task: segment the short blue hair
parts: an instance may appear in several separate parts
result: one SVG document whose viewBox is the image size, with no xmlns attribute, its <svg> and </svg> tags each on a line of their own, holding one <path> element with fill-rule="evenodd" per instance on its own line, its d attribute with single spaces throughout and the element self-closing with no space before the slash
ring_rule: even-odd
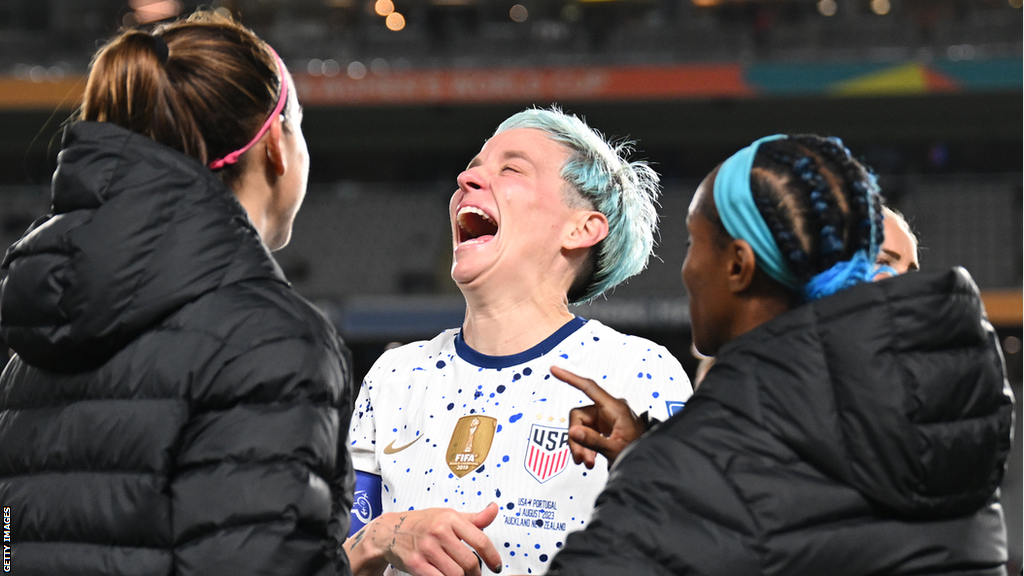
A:
<svg viewBox="0 0 1024 576">
<path fill-rule="evenodd" d="M 590 203 L 591 207 L 605 215 L 609 224 L 608 236 L 591 250 L 597 250 L 596 264 L 584 289 L 571 303 L 588 302 L 641 271 L 646 267 L 653 250 L 658 217 L 656 208 L 660 187 L 658 174 L 644 161 L 633 161 L 626 159 L 633 151 L 633 142 L 612 143 L 578 117 L 564 113 L 556 107 L 549 109 L 529 109 L 511 116 L 496 129 L 495 135 L 511 129 L 531 128 L 543 131 L 554 141 L 566 146 L 571 152 L 560 175 L 581 198 Z"/>
</svg>

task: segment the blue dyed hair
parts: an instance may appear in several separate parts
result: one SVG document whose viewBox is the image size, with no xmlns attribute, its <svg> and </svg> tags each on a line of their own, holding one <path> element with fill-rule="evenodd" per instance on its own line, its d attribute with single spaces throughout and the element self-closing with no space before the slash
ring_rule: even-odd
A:
<svg viewBox="0 0 1024 576">
<path fill-rule="evenodd" d="M 571 152 L 560 175 L 578 196 L 565 199 L 570 206 L 579 205 L 579 199 L 585 200 L 591 208 L 605 215 L 609 225 L 608 236 L 592 249 L 593 266 L 585 266 L 581 274 L 590 278 L 578 278 L 569 296 L 572 303 L 587 302 L 642 271 L 646 266 L 653 251 L 657 220 L 656 201 L 660 191 L 659 176 L 645 161 L 631 161 L 626 158 L 633 152 L 632 142 L 611 143 L 580 119 L 554 107 L 550 109 L 529 109 L 511 116 L 497 128 L 494 135 L 512 129 L 531 128 L 543 131 L 554 141 L 566 146 Z M 576 288 L 581 281 L 585 283 L 580 290 Z"/>
</svg>

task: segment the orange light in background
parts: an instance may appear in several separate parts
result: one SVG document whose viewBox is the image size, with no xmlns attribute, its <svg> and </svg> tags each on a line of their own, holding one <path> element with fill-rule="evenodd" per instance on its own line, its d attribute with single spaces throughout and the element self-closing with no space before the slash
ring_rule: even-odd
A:
<svg viewBox="0 0 1024 576">
<path fill-rule="evenodd" d="M 817 4 L 817 8 L 820 14 L 827 17 L 830 17 L 836 14 L 838 10 L 838 5 L 836 0 L 820 0 Z"/>
<path fill-rule="evenodd" d="M 719 5 L 721 2 L 721 0 L 692 0 L 693 4 L 698 7 L 711 7 Z"/>
<path fill-rule="evenodd" d="M 128 0 L 129 7 L 133 9 L 136 22 L 140 24 L 144 24 L 172 17 L 178 16 L 183 11 L 183 6 L 181 2 L 177 0 Z"/>
<path fill-rule="evenodd" d="M 389 30 L 398 31 L 404 29 L 406 22 L 404 16 L 397 12 L 393 12 L 388 15 L 385 21 L 386 26 Z"/>
<path fill-rule="evenodd" d="M 873 12 L 878 15 L 885 15 L 889 13 L 891 9 L 891 5 L 889 0 L 871 0 L 870 7 Z"/>
<path fill-rule="evenodd" d="M 510 9 L 509 14 L 511 19 L 516 22 L 521 23 L 526 21 L 529 16 L 527 8 L 521 4 L 516 4 Z"/>
<path fill-rule="evenodd" d="M 395 12 L 395 7 L 392 0 L 376 0 L 374 7 L 374 10 L 376 14 L 383 17 L 386 17 Z"/>
<path fill-rule="evenodd" d="M 1009 4 L 1012 8 L 1021 9 L 1024 4 L 1024 0 L 1008 0 Z"/>
</svg>

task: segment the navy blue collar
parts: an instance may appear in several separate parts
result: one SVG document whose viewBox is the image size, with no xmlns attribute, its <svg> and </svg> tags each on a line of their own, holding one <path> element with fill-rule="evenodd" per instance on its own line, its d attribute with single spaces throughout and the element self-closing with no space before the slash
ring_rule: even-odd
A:
<svg viewBox="0 0 1024 576">
<path fill-rule="evenodd" d="M 456 334 L 455 341 L 456 352 L 460 358 L 473 365 L 484 368 L 504 368 L 519 365 L 540 357 L 549 352 L 565 339 L 584 325 L 588 320 L 577 316 L 561 327 L 554 333 L 538 344 L 523 352 L 504 356 L 493 356 L 480 353 L 472 349 L 463 339 L 461 335 L 461 330 Z"/>
</svg>

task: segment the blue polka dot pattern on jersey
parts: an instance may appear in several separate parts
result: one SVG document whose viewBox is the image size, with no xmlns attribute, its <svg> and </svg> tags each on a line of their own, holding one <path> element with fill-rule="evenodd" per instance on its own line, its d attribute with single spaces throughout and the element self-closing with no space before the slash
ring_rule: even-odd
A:
<svg viewBox="0 0 1024 576">
<path fill-rule="evenodd" d="M 396 499 L 396 512 L 414 503 L 419 510 L 426 504 L 478 511 L 491 500 L 502 506 L 495 524 L 507 525 L 491 534 L 496 544 L 505 544 L 504 559 L 505 573 L 543 574 L 564 542 L 565 533 L 587 524 L 586 505 L 593 501 L 590 492 L 558 492 L 557 507 L 542 512 L 535 502 L 544 502 L 549 484 L 542 485 L 529 475 L 523 445 L 528 446 L 534 431 L 567 427 L 567 408 L 588 403 L 577 398 L 578 393 L 551 376 L 548 369 L 553 364 L 577 371 L 636 401 L 639 413 L 677 396 L 663 385 L 671 381 L 662 360 L 645 351 L 649 342 L 604 332 L 582 331 L 547 350 L 540 358 L 499 366 L 475 365 L 441 338 L 442 349 L 431 343 L 429 348 L 408 354 L 393 376 L 394 363 L 375 373 L 381 379 L 372 398 L 383 402 L 374 415 L 369 400 L 358 405 L 361 419 L 377 419 L 377 432 L 391 429 L 395 423 L 402 433 L 397 445 L 424 434 L 414 450 L 444 455 L 457 421 L 473 413 L 494 418 L 490 457 L 462 477 L 444 472 L 450 463 L 415 464 L 416 475 L 394 465 L 408 465 L 415 452 L 410 450 L 402 461 L 380 463 L 407 479 L 409 493 Z M 605 478 L 604 472 L 578 470 L 570 461 L 568 468 L 580 487 Z M 373 427 L 367 427 L 362 447 L 373 444 Z M 384 445 L 396 438 L 380 436 L 378 444 Z M 364 381 L 363 392 L 371 389 L 375 381 Z M 541 379 L 531 382 L 534 365 Z M 393 393 L 407 402 L 388 401 Z M 521 476 L 528 482 L 526 489 L 517 483 Z M 409 372 L 415 367 L 425 367 L 425 373 Z M 637 374 L 638 382 L 632 382 L 631 374 Z M 414 437 L 408 431 L 421 428 Z M 566 387 L 572 394 L 560 393 Z M 622 361 L 627 352 L 631 360 Z"/>
</svg>

